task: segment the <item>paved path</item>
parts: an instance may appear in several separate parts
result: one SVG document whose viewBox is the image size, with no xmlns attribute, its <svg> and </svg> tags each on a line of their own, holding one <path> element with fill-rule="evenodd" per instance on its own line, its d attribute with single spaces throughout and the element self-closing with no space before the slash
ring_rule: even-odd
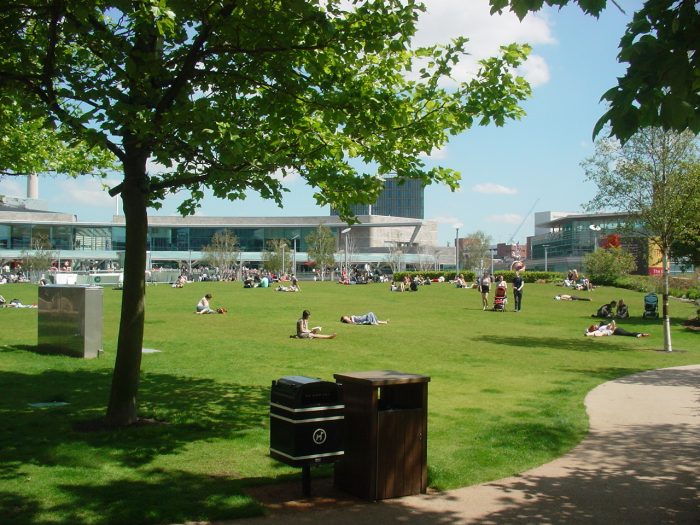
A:
<svg viewBox="0 0 700 525">
<path fill-rule="evenodd" d="M 232 525 L 320 524 L 337 525 L 436 524 L 440 525 L 549 523 L 558 524 L 700 524 L 700 364 L 641 373 L 604 384 L 591 391 L 585 401 L 590 420 L 590 433 L 582 443 L 563 457 L 517 476 L 481 485 L 438 493 L 370 503 L 340 495 L 329 486 L 317 486 L 322 480 L 314 480 L 313 489 L 318 496 L 309 500 L 293 500 L 301 489 L 298 484 L 286 489 L 271 487 L 255 495 L 267 502 L 270 514 L 265 517 L 233 521 Z"/>
</svg>

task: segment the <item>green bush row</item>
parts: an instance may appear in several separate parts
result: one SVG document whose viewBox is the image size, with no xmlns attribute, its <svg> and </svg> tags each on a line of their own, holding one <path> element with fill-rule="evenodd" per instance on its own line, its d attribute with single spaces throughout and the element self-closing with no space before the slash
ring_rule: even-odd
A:
<svg viewBox="0 0 700 525">
<path fill-rule="evenodd" d="M 451 281 L 456 278 L 457 272 L 453 271 L 417 271 L 407 272 L 397 272 L 393 274 L 394 281 L 404 280 L 404 276 L 409 276 L 412 280 L 414 276 L 432 279 L 443 276 L 446 281 Z M 521 272 L 521 277 L 528 283 L 539 281 L 544 281 L 549 282 L 563 280 L 564 276 L 558 272 L 528 271 Z M 509 271 L 496 271 L 494 276 L 502 276 L 508 282 L 512 282 L 516 272 L 508 270 Z M 473 271 L 460 271 L 459 274 L 463 275 L 466 282 L 476 282 L 476 273 Z"/>
<path fill-rule="evenodd" d="M 662 294 L 663 290 L 663 281 L 661 277 L 656 276 L 628 275 L 618 278 L 610 284 L 617 287 L 648 293 L 651 292 Z M 693 300 L 700 299 L 700 288 L 697 279 L 673 277 L 669 279 L 669 294 L 674 297 L 685 298 Z"/>
</svg>

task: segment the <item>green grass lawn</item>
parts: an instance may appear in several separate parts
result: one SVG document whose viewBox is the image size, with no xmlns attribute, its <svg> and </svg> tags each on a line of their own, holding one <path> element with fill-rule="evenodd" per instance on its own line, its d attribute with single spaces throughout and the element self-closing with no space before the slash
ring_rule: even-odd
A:
<svg viewBox="0 0 700 525">
<path fill-rule="evenodd" d="M 37 310 L 2 309 L 0 318 L 0 522 L 11 524 L 165 523 L 232 518 L 260 513 L 260 506 L 243 492 L 246 487 L 300 476 L 298 471 L 268 458 L 268 410 L 270 381 L 286 375 L 306 375 L 333 381 L 333 373 L 385 369 L 430 375 L 428 448 L 429 486 L 444 489 L 473 484 L 514 474 L 561 455 L 582 439 L 588 426 L 583 403 L 586 393 L 602 382 L 642 370 L 700 362 L 698 335 L 685 331 L 679 322 L 696 312 L 694 305 L 672 301 L 674 354 L 663 353 L 661 322 L 640 320 L 644 294 L 603 287 L 590 292 L 593 302 L 557 302 L 551 298 L 562 289 L 551 285 L 526 285 L 522 313 L 481 311 L 479 293 L 442 284 L 422 287 L 418 293 L 390 293 L 387 285 L 348 286 L 304 282 L 301 293 L 278 293 L 271 289 L 243 289 L 239 283 L 195 283 L 178 290 L 162 285 L 147 288 L 147 314 L 144 347 L 162 351 L 143 355 L 139 414 L 168 423 L 111 431 L 76 431 L 76 425 L 104 414 L 114 361 L 121 291 L 104 289 L 104 357 L 90 360 L 36 354 Z M 582 335 L 598 305 L 621 297 L 629 304 L 633 318 L 619 324 L 627 329 L 651 332 L 652 338 L 586 338 Z M 335 340 L 289 340 L 303 308 L 312 311 L 311 324 L 339 334 Z M 339 323 L 340 314 L 358 314 L 373 310 L 389 326 L 352 326 Z M 227 306 L 229 315 L 193 316 L 194 305 L 206 291 L 214 294 L 213 304 Z M 7 300 L 16 297 L 28 304 L 38 299 L 34 285 L 4 285 L 0 290 Z M 29 402 L 68 401 L 64 407 L 31 408 Z"/>
</svg>

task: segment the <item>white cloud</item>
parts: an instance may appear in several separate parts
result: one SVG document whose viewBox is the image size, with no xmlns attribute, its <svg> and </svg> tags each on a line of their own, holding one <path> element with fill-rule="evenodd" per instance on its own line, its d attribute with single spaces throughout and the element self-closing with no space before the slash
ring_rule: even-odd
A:
<svg viewBox="0 0 700 525">
<path fill-rule="evenodd" d="M 430 160 L 442 160 L 446 159 L 448 155 L 447 150 L 447 145 L 440 148 L 434 149 L 427 155 L 421 155 L 422 158 L 426 158 Z"/>
<path fill-rule="evenodd" d="M 491 183 L 481 183 L 473 186 L 471 190 L 478 193 L 487 194 L 496 194 L 513 195 L 517 194 L 517 189 L 497 184 Z"/>
<path fill-rule="evenodd" d="M 282 182 L 289 184 L 301 179 L 300 174 L 295 169 L 287 168 L 285 176 L 281 169 L 276 170 L 272 175 L 272 177 Z"/>
<path fill-rule="evenodd" d="M 115 198 L 110 196 L 107 192 L 109 187 L 113 187 L 120 183 L 120 180 L 114 179 L 100 179 L 88 177 L 82 177 L 76 180 L 65 180 L 57 181 L 57 190 L 52 197 L 48 197 L 48 201 L 60 203 L 72 203 L 73 206 L 78 205 L 97 208 L 114 206 Z"/>
<path fill-rule="evenodd" d="M 498 215 L 491 215 L 485 218 L 485 221 L 490 222 L 506 224 L 511 224 L 515 225 L 519 224 L 523 221 L 523 217 L 518 214 L 502 214 Z"/>
<path fill-rule="evenodd" d="M 6 178 L 0 179 L 0 195 L 16 197 L 26 197 L 26 178 L 18 179 L 14 177 L 12 178 Z M 18 182 L 22 180 L 23 183 Z"/>
<path fill-rule="evenodd" d="M 453 0 L 425 0 L 427 11 L 420 16 L 417 33 L 414 40 L 415 45 L 428 45 L 447 42 L 451 39 L 460 36 L 470 37 L 465 49 L 469 54 L 454 68 L 454 79 L 458 82 L 466 81 L 478 71 L 478 60 L 497 54 L 500 46 L 515 42 L 535 45 L 546 45 L 555 43 L 548 17 L 542 13 L 528 15 L 521 22 L 512 12 L 505 12 L 500 15 L 490 15 L 488 1 L 457 2 Z M 519 73 L 525 77 L 533 86 L 541 85 L 550 79 L 547 64 L 541 56 L 531 55 L 527 62 L 521 66 Z"/>
<path fill-rule="evenodd" d="M 549 68 L 543 57 L 534 54 L 530 54 L 527 59 L 518 69 L 518 73 L 526 79 L 533 88 L 543 85 L 549 82 L 550 78 Z"/>
</svg>

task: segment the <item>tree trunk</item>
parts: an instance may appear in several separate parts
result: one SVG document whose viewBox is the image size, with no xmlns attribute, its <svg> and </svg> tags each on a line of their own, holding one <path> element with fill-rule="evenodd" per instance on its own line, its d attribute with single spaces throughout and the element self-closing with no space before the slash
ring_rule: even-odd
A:
<svg viewBox="0 0 700 525">
<path fill-rule="evenodd" d="M 664 287 L 663 288 L 663 326 L 664 346 L 664 350 L 668 352 L 672 352 L 672 347 L 671 332 L 669 310 L 669 280 L 668 257 L 668 249 L 664 249 L 662 258 Z"/>
<path fill-rule="evenodd" d="M 107 424 L 113 426 L 127 426 L 137 421 L 137 395 L 139 383 L 144 327 L 144 306 L 147 230 L 148 224 L 145 188 L 146 179 L 145 159 L 125 167 L 125 182 L 122 197 L 126 228 L 126 241 L 124 265 L 124 279 L 117 353 L 106 420 Z"/>
</svg>

